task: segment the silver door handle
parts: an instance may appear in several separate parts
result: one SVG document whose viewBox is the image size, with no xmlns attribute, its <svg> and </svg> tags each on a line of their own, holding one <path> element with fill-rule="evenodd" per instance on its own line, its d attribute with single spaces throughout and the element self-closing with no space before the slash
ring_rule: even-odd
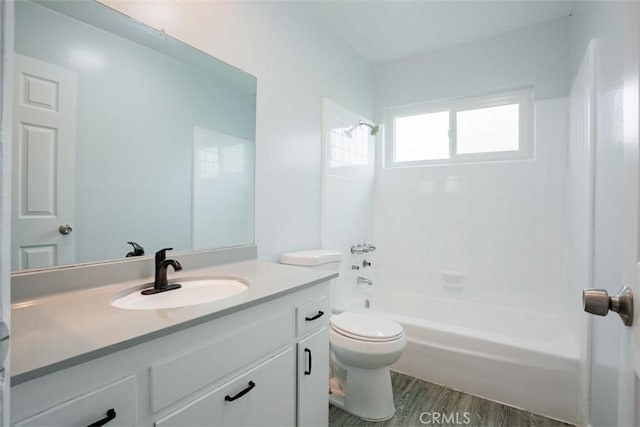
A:
<svg viewBox="0 0 640 427">
<path fill-rule="evenodd" d="M 71 233 L 73 230 L 73 228 L 68 224 L 61 224 L 58 229 L 59 233 L 63 235 L 67 235 Z"/>
<path fill-rule="evenodd" d="M 633 322 L 633 295 L 630 287 L 624 286 L 620 292 L 615 296 L 610 297 L 605 289 L 587 289 L 583 290 L 583 303 L 584 311 L 595 315 L 606 316 L 610 310 L 618 313 L 622 320 L 625 326 L 632 326 Z"/>
</svg>

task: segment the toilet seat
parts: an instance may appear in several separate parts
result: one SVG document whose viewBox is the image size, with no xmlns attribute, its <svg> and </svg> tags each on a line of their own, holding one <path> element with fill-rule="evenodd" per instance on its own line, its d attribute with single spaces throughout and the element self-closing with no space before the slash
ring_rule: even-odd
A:
<svg viewBox="0 0 640 427">
<path fill-rule="evenodd" d="M 345 337 L 360 341 L 373 342 L 386 342 L 398 340 L 404 336 L 402 326 L 396 322 L 362 313 L 346 312 L 330 317 L 330 326 L 333 331 Z"/>
</svg>

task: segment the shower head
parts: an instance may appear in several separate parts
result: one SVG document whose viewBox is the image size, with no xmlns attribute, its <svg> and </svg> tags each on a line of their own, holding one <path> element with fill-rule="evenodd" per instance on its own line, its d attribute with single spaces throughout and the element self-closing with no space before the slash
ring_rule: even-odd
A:
<svg viewBox="0 0 640 427">
<path fill-rule="evenodd" d="M 344 131 L 344 133 L 347 137 L 352 138 L 353 134 L 353 133 L 357 128 L 362 126 L 366 126 L 370 128 L 370 135 L 375 136 L 378 132 L 380 128 L 380 126 L 376 124 L 368 123 L 362 120 L 360 120 L 357 124 Z"/>
<path fill-rule="evenodd" d="M 360 119 L 359 126 L 366 126 L 370 128 L 371 129 L 370 134 L 370 135 L 375 136 L 378 132 L 380 128 L 381 127 L 377 124 L 374 124 L 368 123 Z"/>
<path fill-rule="evenodd" d="M 345 136 L 349 137 L 347 138 L 352 138 L 354 130 L 360 125 L 354 125 L 348 129 L 344 131 Z"/>
</svg>

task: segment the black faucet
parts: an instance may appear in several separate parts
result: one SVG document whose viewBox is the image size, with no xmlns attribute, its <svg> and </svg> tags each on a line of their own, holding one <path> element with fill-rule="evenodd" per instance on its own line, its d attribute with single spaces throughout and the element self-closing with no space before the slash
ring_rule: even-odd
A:
<svg viewBox="0 0 640 427">
<path fill-rule="evenodd" d="M 181 284 L 168 284 L 167 275 L 167 268 L 171 265 L 176 272 L 182 270 L 182 266 L 178 261 L 171 259 L 166 259 L 166 251 L 174 249 L 172 248 L 165 248 L 155 253 L 155 273 L 154 288 L 141 291 L 142 295 L 150 295 L 171 290 L 181 288 Z"/>
<path fill-rule="evenodd" d="M 134 257 L 141 256 L 145 255 L 144 248 L 137 243 L 129 240 L 128 244 L 132 245 L 133 249 L 133 250 L 127 253 L 125 257 Z"/>
</svg>

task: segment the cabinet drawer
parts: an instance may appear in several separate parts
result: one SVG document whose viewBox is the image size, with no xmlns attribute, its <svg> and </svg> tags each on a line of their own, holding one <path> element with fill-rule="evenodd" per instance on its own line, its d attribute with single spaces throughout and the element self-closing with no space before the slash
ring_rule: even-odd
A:
<svg viewBox="0 0 640 427">
<path fill-rule="evenodd" d="M 321 298 L 304 304 L 297 307 L 296 312 L 297 336 L 303 336 L 310 332 L 328 324 L 328 319 L 330 315 L 329 310 L 328 299 L 326 296 Z"/>
<path fill-rule="evenodd" d="M 285 351 L 189 404 L 154 423 L 156 427 L 205 425 L 246 426 L 270 425 L 275 426 L 291 426 L 295 424 L 295 403 L 296 399 L 295 384 L 295 351 L 291 347 Z"/>
<path fill-rule="evenodd" d="M 287 344 L 294 336 L 292 311 L 285 311 L 272 316 L 262 319 L 241 329 L 233 331 L 202 347 L 196 348 L 154 365 L 150 369 L 151 393 L 151 410 L 156 411 L 194 392 L 207 386 L 255 360 Z"/>
<path fill-rule="evenodd" d="M 104 425 L 108 427 L 115 426 L 135 426 L 137 421 L 136 385 L 134 376 L 132 375 L 111 384 L 82 395 L 53 407 L 15 424 L 16 427 L 31 426 L 44 426 L 49 427 L 62 426 L 67 427 L 80 426 L 84 427 L 108 417 L 107 412 L 112 408 L 116 417 Z"/>
</svg>

